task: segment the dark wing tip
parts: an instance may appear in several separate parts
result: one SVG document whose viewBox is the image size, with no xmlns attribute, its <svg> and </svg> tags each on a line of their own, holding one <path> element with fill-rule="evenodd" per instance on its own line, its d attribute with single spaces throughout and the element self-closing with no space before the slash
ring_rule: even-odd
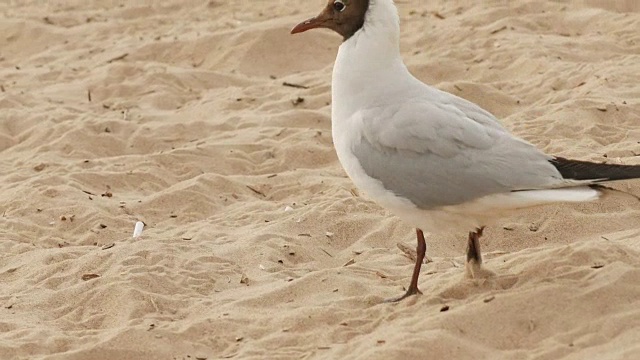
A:
<svg viewBox="0 0 640 360">
<path fill-rule="evenodd" d="M 586 161 L 568 159 L 561 157 L 555 157 L 549 161 L 560 173 L 564 179 L 573 180 L 579 180 L 599 182 L 600 181 L 612 181 L 630 179 L 640 178 L 640 165 L 624 165 L 597 163 Z"/>
</svg>

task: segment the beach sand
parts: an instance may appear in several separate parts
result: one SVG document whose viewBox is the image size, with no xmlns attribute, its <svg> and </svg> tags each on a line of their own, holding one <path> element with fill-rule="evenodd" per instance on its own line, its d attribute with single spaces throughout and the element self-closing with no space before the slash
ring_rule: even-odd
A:
<svg viewBox="0 0 640 360">
<path fill-rule="evenodd" d="M 465 228 L 427 236 L 429 263 L 423 267 L 420 286 L 424 294 L 393 305 L 380 301 L 403 293 L 414 263 L 396 244 L 415 246 L 414 230 L 359 193 L 340 167 L 333 148 L 330 127 L 330 78 L 340 37 L 322 29 L 291 37 L 289 30 L 295 24 L 319 12 L 325 1 L 49 1 L 22 0 L 0 3 L 0 359 L 640 359 L 640 202 L 630 196 L 612 196 L 595 203 L 542 207 L 503 219 L 482 238 L 486 266 L 497 275 L 484 281 L 464 278 Z M 497 115 L 511 131 L 554 155 L 611 163 L 640 164 L 640 3 L 600 1 L 535 1 L 485 2 L 439 1 L 398 1 L 402 20 L 402 53 L 411 71 L 421 80 L 475 102 Z M 640 180 L 616 183 L 614 187 L 640 196 Z M 147 224 L 141 238 L 131 238 L 136 220 Z"/>
</svg>

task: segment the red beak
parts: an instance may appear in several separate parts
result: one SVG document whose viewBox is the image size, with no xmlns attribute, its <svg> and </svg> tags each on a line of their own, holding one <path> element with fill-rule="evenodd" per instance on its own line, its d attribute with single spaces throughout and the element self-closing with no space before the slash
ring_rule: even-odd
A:
<svg viewBox="0 0 640 360">
<path fill-rule="evenodd" d="M 302 22 L 297 25 L 291 30 L 291 34 L 295 34 L 299 33 L 304 32 L 311 29 L 325 27 L 329 27 L 329 24 L 333 19 L 331 12 L 329 10 L 325 10 L 317 16 L 306 20 Z"/>
<path fill-rule="evenodd" d="M 317 18 L 313 18 L 309 19 L 302 22 L 298 24 L 291 30 L 291 34 L 295 34 L 304 32 L 311 29 L 319 27 L 319 24 Z"/>
</svg>

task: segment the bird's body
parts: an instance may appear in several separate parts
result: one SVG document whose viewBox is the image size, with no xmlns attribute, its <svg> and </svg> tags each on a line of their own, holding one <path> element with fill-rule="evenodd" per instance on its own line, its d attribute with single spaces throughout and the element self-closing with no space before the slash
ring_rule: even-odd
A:
<svg viewBox="0 0 640 360">
<path fill-rule="evenodd" d="M 332 134 L 339 160 L 354 183 L 375 201 L 414 226 L 429 232 L 439 232 L 461 227 L 469 229 L 489 224 L 510 210 L 559 201 L 585 201 L 597 198 L 598 191 L 587 188 L 562 189 L 525 193 L 511 191 L 556 188 L 568 183 L 548 160 L 552 159 L 530 144 L 511 135 L 494 116 L 471 102 L 422 83 L 411 74 L 403 63 L 399 50 L 399 24 L 395 7 L 390 1 L 378 0 L 368 7 L 373 20 L 367 19 L 363 28 L 340 46 L 332 76 Z M 486 152 L 494 156 L 484 156 Z"/>
<path fill-rule="evenodd" d="M 531 144 L 510 134 L 493 115 L 467 100 L 424 84 L 409 72 L 401 57 L 399 47 L 399 18 L 393 0 L 352 0 L 347 5 L 341 0 L 331 0 L 322 14 L 299 25 L 292 32 L 300 32 L 315 27 L 328 27 L 343 35 L 345 40 L 339 48 L 332 79 L 332 135 L 339 160 L 352 181 L 372 199 L 418 229 L 419 249 L 423 231 L 438 232 L 460 229 L 470 230 L 468 259 L 481 263 L 478 239 L 484 226 L 515 210 L 557 202 L 575 202 L 596 200 L 602 192 L 589 186 L 602 181 L 640 177 L 640 166 L 617 166 L 574 161 L 547 155 Z M 418 263 L 417 262 L 410 291 L 417 292 Z"/>
</svg>

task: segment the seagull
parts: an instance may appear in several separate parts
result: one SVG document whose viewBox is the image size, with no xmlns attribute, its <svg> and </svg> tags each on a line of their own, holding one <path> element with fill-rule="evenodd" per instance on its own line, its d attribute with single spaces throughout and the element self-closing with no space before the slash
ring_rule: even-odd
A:
<svg viewBox="0 0 640 360">
<path fill-rule="evenodd" d="M 427 250 L 423 231 L 440 233 L 443 229 L 460 228 L 469 229 L 465 269 L 471 278 L 491 274 L 483 268 L 479 241 L 486 226 L 518 210 L 553 203 L 594 201 L 612 189 L 599 184 L 603 182 L 640 178 L 640 165 L 603 164 L 547 155 L 530 143 L 509 133 L 492 114 L 471 102 L 423 83 L 412 75 L 403 62 L 399 48 L 400 23 L 398 13 L 393 0 L 330 0 L 320 14 L 297 25 L 290 32 L 294 34 L 317 28 L 328 28 L 342 36 L 343 41 L 339 48 L 332 75 L 332 136 L 339 161 L 354 184 L 374 201 L 416 228 L 417 256 L 410 284 L 404 295 L 388 300 L 395 302 L 420 293 L 418 286 L 419 273 Z"/>
</svg>

